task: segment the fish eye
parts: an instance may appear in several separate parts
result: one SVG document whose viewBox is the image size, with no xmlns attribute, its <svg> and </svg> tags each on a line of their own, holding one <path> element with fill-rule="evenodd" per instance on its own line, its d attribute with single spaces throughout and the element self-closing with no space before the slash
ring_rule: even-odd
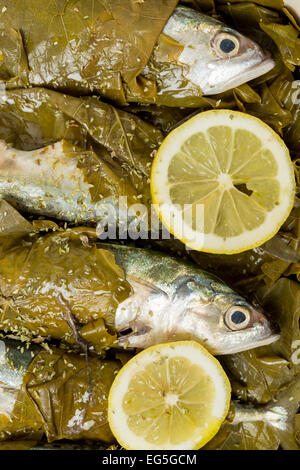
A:
<svg viewBox="0 0 300 470">
<path fill-rule="evenodd" d="M 222 34 L 217 35 L 217 36 L 214 41 L 214 46 L 219 56 L 224 57 L 224 58 L 229 57 L 236 55 L 239 49 L 239 43 L 238 38 L 234 36 L 235 35 L 220 33 Z"/>
<path fill-rule="evenodd" d="M 251 317 L 249 310 L 243 307 L 232 307 L 226 312 L 225 317 L 225 322 L 228 327 L 232 330 L 234 331 L 241 330 L 245 328 L 249 325 Z"/>
</svg>

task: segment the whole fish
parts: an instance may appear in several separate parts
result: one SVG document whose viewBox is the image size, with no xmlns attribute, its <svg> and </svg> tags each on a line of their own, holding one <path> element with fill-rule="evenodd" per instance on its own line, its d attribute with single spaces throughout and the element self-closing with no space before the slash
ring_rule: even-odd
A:
<svg viewBox="0 0 300 470">
<path fill-rule="evenodd" d="M 274 68 L 275 63 L 269 52 L 265 51 L 255 42 L 213 18 L 186 7 L 177 7 L 164 28 L 163 35 L 159 40 L 149 66 L 145 72 L 154 73 L 159 84 L 160 93 L 168 92 L 170 99 L 173 91 L 175 93 L 178 85 L 178 93 L 182 87 L 181 73 L 187 81 L 200 88 L 204 95 L 212 95 L 221 93 L 234 88 L 267 73 Z M 169 59 L 173 66 L 171 75 L 163 64 L 168 58 L 169 52 Z M 172 45 L 175 51 L 171 52 Z M 170 39 L 174 41 L 169 45 Z M 174 69 L 174 64 L 179 67 Z"/>
<path fill-rule="evenodd" d="M 0 0 L 0 9 L 3 13 L 0 18 L 0 27 L 3 33 L 0 37 L 0 47 L 2 54 L 0 61 L 0 77 L 9 88 L 44 87 L 67 92 L 71 95 L 83 95 L 96 92 L 110 101 L 124 105 L 129 102 L 152 103 L 169 106 L 201 107 L 204 103 L 202 95 L 212 95 L 231 89 L 268 72 L 275 64 L 268 52 L 263 51 L 256 43 L 213 18 L 186 7 L 177 7 L 178 0 L 145 0 L 137 2 L 130 0 L 113 0 L 86 2 L 79 0 L 54 2 L 52 10 L 41 0 L 21 0 L 16 3 Z"/>
<path fill-rule="evenodd" d="M 124 246 L 98 243 L 86 229 L 81 228 L 40 235 L 30 236 L 18 239 L 0 252 L 0 329 L 30 339 L 34 337 L 49 337 L 73 343 L 80 337 L 96 350 L 110 346 L 117 346 L 125 348 L 144 348 L 157 343 L 187 339 L 193 339 L 200 342 L 213 354 L 229 354 L 271 343 L 280 338 L 260 309 L 255 307 L 220 280 L 191 263 L 160 253 Z M 105 325 L 110 334 L 105 333 Z"/>
<path fill-rule="evenodd" d="M 49 442 L 57 441 L 57 444 L 47 445 L 39 445 L 37 449 L 78 449 L 77 443 L 65 442 L 59 443 L 60 439 L 74 440 L 89 438 L 95 443 L 89 446 L 95 450 L 99 440 L 106 442 L 106 447 L 114 441 L 107 424 L 107 395 L 115 373 L 119 370 L 120 366 L 117 361 L 90 358 L 92 387 L 96 386 L 95 376 L 97 375 L 97 392 L 102 391 L 103 395 L 100 400 L 101 412 L 99 412 L 99 404 L 90 397 L 87 391 L 89 381 L 86 366 L 83 374 L 78 372 L 78 364 L 84 365 L 84 358 L 56 350 L 52 352 L 41 351 L 39 347 L 22 348 L 22 343 L 5 339 L 0 341 L 0 440 L 12 450 L 14 445 L 18 448 L 18 433 L 21 440 L 29 439 L 29 447 L 34 439 L 39 440 L 36 436 L 37 431 L 41 432 L 40 440 L 45 433 Z M 245 450 L 277 448 L 280 444 L 283 449 L 298 449 L 299 447 L 295 439 L 295 418 L 300 402 L 300 378 L 298 374 L 288 386 L 266 405 L 256 406 L 232 401 L 229 413 L 218 434 L 206 447 L 235 450 L 245 441 Z M 62 387 L 61 383 L 66 383 L 73 380 L 71 404 L 68 387 Z M 50 389 L 52 396 L 57 399 L 55 413 L 48 395 Z M 272 438 L 260 443 L 259 435 L 264 432 Z M 250 430 L 246 440 L 241 437 L 241 425 L 245 431 Z M 83 413 L 85 404 L 88 404 L 87 413 Z M 32 432 L 35 436 L 30 439 Z M 59 395 L 55 394 L 59 388 Z"/>
</svg>

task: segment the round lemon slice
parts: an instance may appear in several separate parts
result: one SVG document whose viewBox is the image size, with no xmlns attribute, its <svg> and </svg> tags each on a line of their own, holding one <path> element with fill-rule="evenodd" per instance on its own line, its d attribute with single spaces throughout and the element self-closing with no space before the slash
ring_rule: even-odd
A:
<svg viewBox="0 0 300 470">
<path fill-rule="evenodd" d="M 268 126 L 257 118 L 240 112 L 225 110 L 214 110 L 201 113 L 192 118 L 169 134 L 160 147 L 153 162 L 151 177 L 151 190 L 154 206 L 164 226 L 174 235 L 192 249 L 213 253 L 229 254 L 242 252 L 263 244 L 277 232 L 288 216 L 292 208 L 295 195 L 295 181 L 293 168 L 288 149 L 280 137 Z"/>
<path fill-rule="evenodd" d="M 193 341 L 182 341 L 153 346 L 134 356 L 119 372 L 111 388 L 108 401 L 108 417 L 111 430 L 118 441 L 124 448 L 134 450 L 159 449 L 163 450 L 170 449 L 199 449 L 217 433 L 228 412 L 230 401 L 230 383 L 219 362 L 199 344 Z"/>
</svg>

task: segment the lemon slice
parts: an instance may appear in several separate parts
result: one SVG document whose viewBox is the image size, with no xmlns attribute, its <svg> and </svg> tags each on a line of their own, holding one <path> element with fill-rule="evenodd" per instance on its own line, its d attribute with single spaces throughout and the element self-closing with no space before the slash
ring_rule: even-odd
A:
<svg viewBox="0 0 300 470">
<path fill-rule="evenodd" d="M 230 383 L 219 362 L 199 344 L 193 341 L 183 341 L 153 346 L 134 356 L 119 372 L 111 388 L 108 401 L 108 417 L 111 430 L 118 441 L 124 448 L 134 450 L 145 449 L 198 449 L 211 439 L 217 432 L 228 412 L 230 401 Z"/>
<path fill-rule="evenodd" d="M 292 208 L 295 195 L 295 181 L 293 167 L 287 147 L 279 136 L 268 126 L 257 118 L 240 112 L 224 110 L 215 110 L 201 113 L 192 118 L 169 134 L 160 147 L 153 162 L 151 177 L 151 185 L 152 199 L 160 219 L 167 229 L 190 248 L 205 252 L 230 254 L 245 251 L 263 244 L 277 232 L 288 216 Z"/>
</svg>

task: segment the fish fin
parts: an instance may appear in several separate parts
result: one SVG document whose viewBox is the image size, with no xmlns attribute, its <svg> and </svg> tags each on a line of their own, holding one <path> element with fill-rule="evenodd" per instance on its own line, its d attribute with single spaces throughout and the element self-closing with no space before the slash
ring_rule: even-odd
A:
<svg viewBox="0 0 300 470">
<path fill-rule="evenodd" d="M 3 237 L 16 237 L 23 236 L 33 231 L 32 224 L 25 219 L 15 208 L 4 199 L 0 199 L 0 233 L 1 241 Z"/>
<path fill-rule="evenodd" d="M 266 405 L 267 410 L 273 413 L 277 413 L 279 418 L 276 426 L 280 440 L 281 447 L 285 450 L 299 450 L 299 446 L 295 437 L 295 418 L 300 406 L 300 374 L 297 374 L 291 383 L 281 392 L 276 397 L 276 401 Z"/>
<path fill-rule="evenodd" d="M 143 291 L 147 297 L 151 294 L 168 296 L 167 292 L 166 292 L 158 287 L 146 281 L 138 279 L 133 278 L 135 277 L 127 276 L 127 280 L 130 284 L 135 292 L 141 293 L 141 289 L 143 289 Z"/>
</svg>

